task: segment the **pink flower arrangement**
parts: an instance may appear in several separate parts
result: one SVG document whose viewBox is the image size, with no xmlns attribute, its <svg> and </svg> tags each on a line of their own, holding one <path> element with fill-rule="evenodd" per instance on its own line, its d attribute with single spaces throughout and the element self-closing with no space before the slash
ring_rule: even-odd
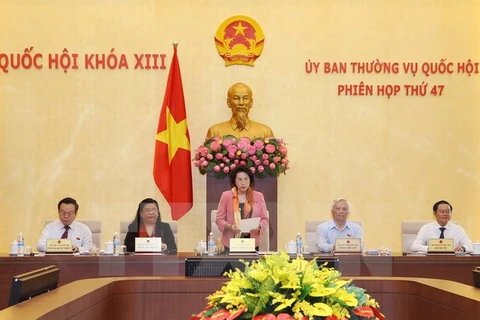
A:
<svg viewBox="0 0 480 320">
<path fill-rule="evenodd" d="M 289 162 L 287 156 L 288 152 L 283 139 L 271 137 L 269 138 L 258 138 L 250 139 L 245 137 L 241 138 L 237 138 L 231 135 L 209 138 L 201 145 L 197 149 L 195 154 L 194 165 L 199 168 L 200 173 L 204 174 L 213 170 L 215 177 L 221 179 L 228 175 L 228 173 L 238 165 L 244 165 L 248 167 L 256 177 L 262 178 L 268 176 L 278 176 L 287 170 Z"/>
</svg>

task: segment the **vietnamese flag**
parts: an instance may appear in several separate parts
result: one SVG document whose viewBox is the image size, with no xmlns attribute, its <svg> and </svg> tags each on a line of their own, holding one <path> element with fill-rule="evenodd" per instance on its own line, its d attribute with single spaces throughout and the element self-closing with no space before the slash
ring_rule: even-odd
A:
<svg viewBox="0 0 480 320">
<path fill-rule="evenodd" d="M 157 186 L 171 207 L 172 220 L 178 220 L 192 208 L 193 200 L 191 163 L 190 140 L 187 124 L 185 104 L 181 77 L 179 64 L 177 56 L 177 45 L 174 43 L 174 51 L 166 87 L 164 99 L 159 119 L 155 144 L 155 150 L 153 172 L 154 179 Z"/>
</svg>

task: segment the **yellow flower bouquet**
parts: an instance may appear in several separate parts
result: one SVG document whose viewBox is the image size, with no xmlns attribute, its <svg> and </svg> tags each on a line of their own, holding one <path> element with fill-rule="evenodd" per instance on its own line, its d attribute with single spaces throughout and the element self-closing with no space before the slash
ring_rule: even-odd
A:
<svg viewBox="0 0 480 320">
<path fill-rule="evenodd" d="M 218 291 L 207 297 L 209 303 L 204 310 L 190 318 L 190 320 L 251 320 L 271 320 L 275 319 L 286 320 L 344 320 L 385 319 L 378 309 L 378 303 L 366 293 L 364 289 L 355 286 L 351 280 L 340 280 L 341 273 L 333 268 L 328 268 L 324 265 L 318 266 L 316 260 L 307 261 L 300 257 L 292 259 L 284 252 L 272 255 L 267 255 L 255 261 L 249 262 L 242 261 L 245 265 L 244 272 L 238 269 L 226 273 L 230 280 Z"/>
</svg>

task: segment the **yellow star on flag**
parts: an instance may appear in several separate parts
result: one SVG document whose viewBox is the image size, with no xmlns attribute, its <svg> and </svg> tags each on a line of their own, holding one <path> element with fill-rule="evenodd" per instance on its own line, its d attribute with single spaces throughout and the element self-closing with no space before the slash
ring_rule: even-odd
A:
<svg viewBox="0 0 480 320">
<path fill-rule="evenodd" d="M 236 27 L 234 25 L 233 27 L 236 31 L 234 36 L 238 36 L 236 35 L 240 34 L 244 36 L 245 36 L 244 30 L 248 28 L 249 27 L 243 27 L 241 21 L 240 21 Z"/>
<path fill-rule="evenodd" d="M 157 134 L 156 139 L 168 145 L 168 150 L 169 162 L 170 164 L 176 153 L 179 148 L 184 149 L 190 152 L 190 144 L 189 140 L 186 135 L 187 129 L 187 123 L 186 119 L 184 119 L 178 123 L 175 120 L 172 116 L 170 112 L 170 108 L 168 106 L 166 109 L 166 120 L 167 126 L 165 130 Z"/>
</svg>

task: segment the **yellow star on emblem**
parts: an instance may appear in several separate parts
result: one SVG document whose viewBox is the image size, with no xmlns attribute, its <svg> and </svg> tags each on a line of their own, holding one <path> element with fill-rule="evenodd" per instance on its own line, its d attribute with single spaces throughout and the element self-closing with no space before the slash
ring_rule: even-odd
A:
<svg viewBox="0 0 480 320">
<path fill-rule="evenodd" d="M 168 105 L 166 108 L 166 118 L 167 126 L 165 130 L 161 132 L 156 135 L 156 140 L 163 142 L 168 145 L 168 149 L 169 163 L 170 163 L 179 148 L 184 149 L 190 152 L 190 142 L 186 135 L 187 129 L 187 120 L 185 119 L 177 123 L 171 114 Z"/>
<path fill-rule="evenodd" d="M 233 27 L 236 31 L 234 36 L 238 36 L 236 35 L 240 34 L 244 36 L 245 36 L 244 30 L 245 30 L 249 27 L 243 27 L 241 21 L 240 21 L 236 27 L 234 25 Z"/>
</svg>

